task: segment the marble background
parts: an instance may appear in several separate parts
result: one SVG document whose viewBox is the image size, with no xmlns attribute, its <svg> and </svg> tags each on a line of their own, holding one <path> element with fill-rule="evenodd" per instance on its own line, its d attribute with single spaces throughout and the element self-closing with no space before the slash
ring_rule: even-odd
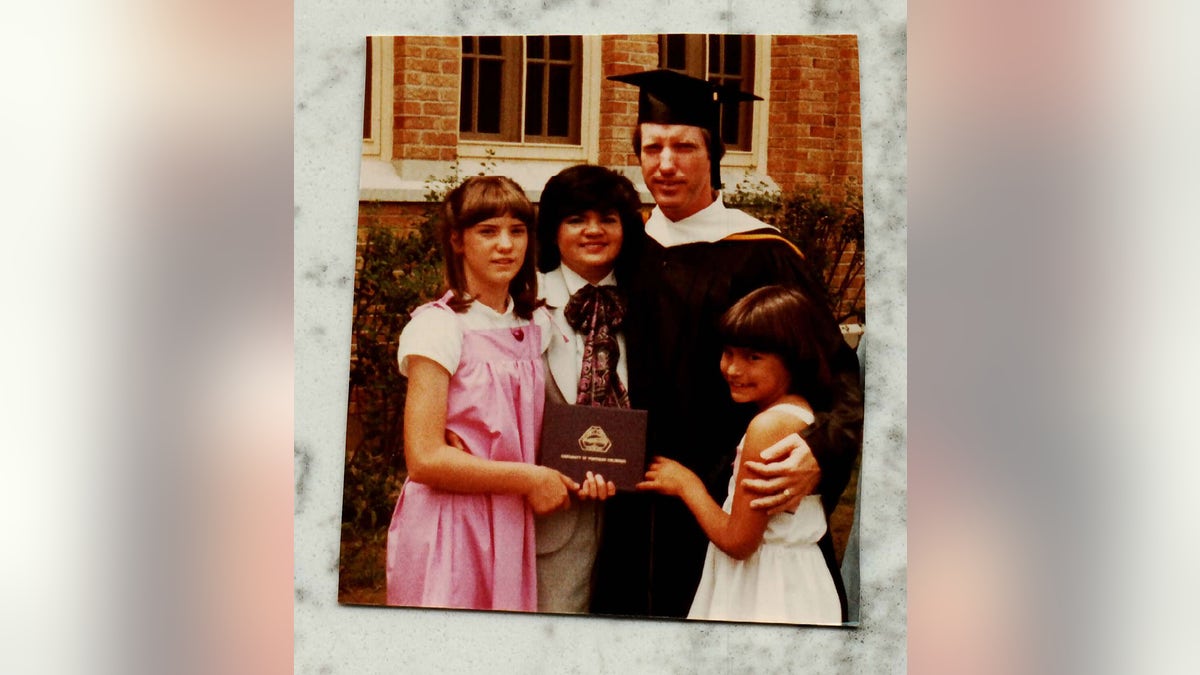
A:
<svg viewBox="0 0 1200 675">
<path fill-rule="evenodd" d="M 869 2 L 817 1 L 807 8 L 796 2 L 679 1 L 521 0 L 489 4 L 451 0 L 432 3 L 392 2 L 360 3 L 299 0 L 295 3 L 294 214 L 295 343 L 294 662 L 297 673 L 432 672 L 813 672 L 886 673 L 906 671 L 907 445 L 906 4 L 897 0 Z M 553 33 L 721 32 L 726 33 L 855 33 L 859 36 L 866 220 L 868 329 L 867 416 L 859 507 L 861 515 L 861 625 L 858 629 L 757 626 L 338 606 L 336 599 L 351 303 L 353 284 L 365 34 Z"/>
</svg>

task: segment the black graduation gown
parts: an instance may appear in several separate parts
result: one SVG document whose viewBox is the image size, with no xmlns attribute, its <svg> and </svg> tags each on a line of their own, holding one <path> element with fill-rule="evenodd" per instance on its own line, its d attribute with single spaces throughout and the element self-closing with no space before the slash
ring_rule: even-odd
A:
<svg viewBox="0 0 1200 675">
<path fill-rule="evenodd" d="M 794 285 L 817 299 L 826 295 L 804 260 L 782 240 L 700 242 L 667 248 L 647 237 L 631 282 L 625 326 L 632 407 L 648 410 L 647 463 L 654 454 L 679 460 L 700 477 L 717 503 L 725 501 L 737 444 L 756 410 L 750 404 L 734 404 L 718 367 L 722 348 L 715 329 L 721 316 L 735 301 L 756 288 L 773 284 Z M 708 539 L 681 499 L 649 493 L 623 493 L 607 500 L 592 603 L 593 613 L 645 616 L 686 617 L 701 575 Z M 842 347 L 834 363 L 840 385 L 829 408 L 820 410 L 805 435 L 822 472 L 818 491 L 829 514 L 846 486 L 861 441 L 862 403 L 857 357 L 838 337 Z M 828 532 L 822 545 L 845 609 L 845 596 Z M 830 330 L 838 330 L 830 316 Z"/>
</svg>

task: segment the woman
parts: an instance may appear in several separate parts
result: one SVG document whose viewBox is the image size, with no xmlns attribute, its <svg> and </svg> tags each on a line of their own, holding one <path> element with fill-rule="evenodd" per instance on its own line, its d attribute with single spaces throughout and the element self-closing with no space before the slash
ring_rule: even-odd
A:
<svg viewBox="0 0 1200 675">
<path fill-rule="evenodd" d="M 553 335 L 547 353 L 547 401 L 629 408 L 626 380 L 625 348 L 620 328 L 624 307 L 617 287 L 634 265 L 631 254 L 641 248 L 644 229 L 637 192 L 627 177 L 595 165 L 576 165 L 550 178 L 542 192 L 538 217 L 538 268 L 544 273 L 538 287 L 553 316 Z M 591 500 L 578 502 L 573 508 L 536 518 L 538 611 L 579 614 L 588 610 L 591 594 L 591 579 L 598 543 L 601 509 Z M 584 489 L 599 500 L 612 495 L 616 488 L 601 478 L 584 482 Z"/>
</svg>

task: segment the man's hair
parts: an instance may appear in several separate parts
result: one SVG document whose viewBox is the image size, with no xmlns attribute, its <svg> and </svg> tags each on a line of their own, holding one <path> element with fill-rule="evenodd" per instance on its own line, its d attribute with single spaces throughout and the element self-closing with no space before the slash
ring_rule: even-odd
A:
<svg viewBox="0 0 1200 675">
<path fill-rule="evenodd" d="M 515 314 L 529 320 L 537 303 L 535 259 L 535 222 L 534 209 L 521 187 L 509 178 L 501 176 L 475 176 L 468 179 L 449 193 L 443 206 L 440 227 L 440 238 L 445 261 L 445 282 L 454 295 L 449 304 L 457 312 L 464 312 L 474 299 L 468 292 L 462 257 L 454 251 L 453 240 L 461 237 L 465 231 L 483 221 L 496 217 L 508 216 L 523 222 L 529 230 L 528 243 L 520 269 L 509 285 L 509 292 L 513 299 Z"/>
<path fill-rule="evenodd" d="M 738 301 L 723 314 L 718 325 L 718 333 L 723 344 L 728 347 L 738 347 L 776 355 L 781 359 L 790 377 L 789 392 L 804 396 L 815 410 L 830 406 L 834 385 L 831 363 L 842 339 L 840 332 L 828 312 L 812 299 L 794 287 L 771 285 L 754 290 Z"/>
<path fill-rule="evenodd" d="M 561 265 L 561 255 L 557 243 L 559 229 L 566 218 L 591 210 L 599 213 L 616 212 L 621 222 L 623 243 L 615 262 L 616 275 L 623 281 L 634 266 L 633 256 L 640 250 L 644 234 L 644 222 L 640 211 L 641 203 L 636 189 L 630 180 L 621 174 L 600 166 L 582 164 L 567 168 L 550 178 L 543 190 L 538 208 L 537 251 L 538 269 L 547 273 Z"/>
<path fill-rule="evenodd" d="M 726 151 L 726 147 L 719 135 L 714 135 L 709 129 L 697 126 L 702 134 L 705 146 L 709 155 L 709 161 L 718 166 Z M 633 137 L 633 144 L 634 154 L 640 158 L 642 141 L 641 132 L 641 122 L 635 125 Z M 713 189 L 719 189 L 720 186 L 714 184 Z"/>
</svg>

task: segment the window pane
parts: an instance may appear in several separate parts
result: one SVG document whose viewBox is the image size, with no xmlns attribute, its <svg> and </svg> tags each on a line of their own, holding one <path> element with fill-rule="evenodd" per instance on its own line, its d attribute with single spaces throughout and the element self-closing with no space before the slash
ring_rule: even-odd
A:
<svg viewBox="0 0 1200 675">
<path fill-rule="evenodd" d="M 460 101 L 460 130 L 471 140 L 494 138 L 500 141 L 542 143 L 578 143 L 580 132 L 580 36 L 474 36 L 463 40 Z M 477 53 L 466 52 L 473 46 L 478 49 Z"/>
<path fill-rule="evenodd" d="M 721 122 L 721 138 L 727 145 L 736 146 L 739 140 L 741 104 L 724 106 Z"/>
<path fill-rule="evenodd" d="M 479 46 L 479 53 L 491 55 L 502 55 L 502 41 L 500 36 L 482 36 L 477 38 Z"/>
<path fill-rule="evenodd" d="M 570 100 L 572 67 L 567 65 L 553 65 L 550 69 L 550 91 L 548 115 L 548 126 L 547 135 L 552 136 L 565 137 L 570 135 Z"/>
<path fill-rule="evenodd" d="M 542 135 L 542 114 L 544 75 L 542 66 L 538 64 L 530 64 L 527 68 L 527 75 L 525 105 L 525 134 L 530 135 Z"/>
<path fill-rule="evenodd" d="M 372 74 L 372 41 L 371 37 L 366 37 L 366 59 L 364 107 L 363 128 L 363 139 L 371 138 L 371 122 L 373 105 L 372 92 L 372 85 L 373 81 Z"/>
<path fill-rule="evenodd" d="M 686 70 L 686 36 L 681 34 L 666 35 L 666 47 L 665 62 L 662 63 L 663 67 L 675 70 Z"/>
<path fill-rule="evenodd" d="M 535 59 L 543 58 L 545 52 L 544 47 L 544 36 L 530 36 L 526 38 L 527 54 L 528 58 Z"/>
<path fill-rule="evenodd" d="M 572 55 L 571 42 L 570 36 L 550 36 L 550 58 L 558 60 L 570 60 Z"/>
<path fill-rule="evenodd" d="M 482 133 L 500 133 L 500 126 L 501 87 L 503 70 L 501 62 L 495 61 L 479 61 L 479 68 L 477 125 L 475 131 Z"/>
<path fill-rule="evenodd" d="M 465 54 L 475 53 L 476 49 L 476 42 L 474 37 L 470 36 L 464 36 L 462 39 L 462 52 Z"/>
<path fill-rule="evenodd" d="M 754 88 L 754 37 L 742 35 L 709 35 L 708 80 L 751 93 Z M 740 103 L 734 106 L 722 106 L 720 129 L 722 139 L 730 149 L 749 150 L 751 146 L 753 107 L 747 103 Z"/>
<path fill-rule="evenodd" d="M 724 46 L 724 67 L 723 72 L 727 74 L 740 74 L 742 69 L 742 44 L 740 36 L 726 36 L 723 38 Z"/>
<path fill-rule="evenodd" d="M 474 88 L 474 60 L 464 58 L 462 64 L 462 81 L 460 91 L 460 109 L 459 114 L 460 122 L 459 131 L 464 132 L 472 131 Z"/>
</svg>

